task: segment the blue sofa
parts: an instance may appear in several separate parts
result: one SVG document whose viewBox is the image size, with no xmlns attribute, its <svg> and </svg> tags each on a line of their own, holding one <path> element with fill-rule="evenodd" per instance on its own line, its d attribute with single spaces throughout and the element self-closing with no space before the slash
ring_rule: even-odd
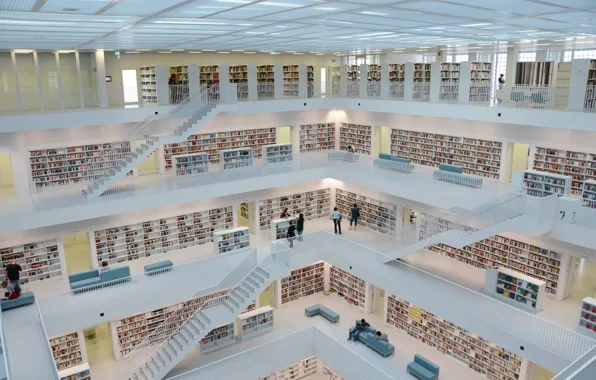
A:
<svg viewBox="0 0 596 380">
<path fill-rule="evenodd" d="M 144 272 L 148 275 L 152 275 L 162 273 L 165 271 L 170 270 L 173 268 L 173 263 L 169 260 L 164 260 L 166 261 L 161 261 L 156 263 L 150 264 L 144 266 Z"/>
<path fill-rule="evenodd" d="M 35 297 L 33 292 L 22 292 L 20 297 L 14 300 L 4 300 L 0 301 L 0 307 L 2 311 L 8 310 L 14 308 L 34 303 L 35 301 Z"/>
<path fill-rule="evenodd" d="M 387 357 L 393 354 L 395 349 L 394 345 L 390 343 L 377 339 L 375 335 L 377 330 L 372 327 L 368 326 L 358 335 L 357 340 L 364 344 L 381 355 Z M 355 326 L 349 330 L 352 332 L 357 328 Z M 356 323 L 357 325 L 359 321 L 357 319 Z"/>
<path fill-rule="evenodd" d="M 110 285 L 111 282 L 118 280 L 122 280 L 126 281 L 130 280 L 130 270 L 128 266 L 106 270 L 100 273 L 98 269 L 69 275 L 69 282 L 71 289 L 76 292 L 78 290 L 83 291 L 84 288 L 101 285 Z"/>
<path fill-rule="evenodd" d="M 439 170 L 458 174 L 462 174 L 463 172 L 463 168 L 459 166 L 447 164 L 440 164 L 439 166 Z"/>
<path fill-rule="evenodd" d="M 478 188 L 482 187 L 483 182 L 482 178 L 469 175 L 462 174 L 463 168 L 453 165 L 444 164 L 440 164 L 439 170 L 433 172 L 433 179 L 457 184 L 470 187 Z"/>
<path fill-rule="evenodd" d="M 323 305 L 319 304 L 315 304 L 305 308 L 305 316 L 312 317 L 318 315 L 322 316 L 334 324 L 338 322 L 340 318 L 340 315 Z"/>
<path fill-rule="evenodd" d="M 383 169 L 395 171 L 403 173 L 413 173 L 415 170 L 415 166 L 409 163 L 401 162 L 402 161 L 382 159 L 373 159 L 373 166 Z M 409 161 L 408 159 L 404 161 Z"/>
<path fill-rule="evenodd" d="M 379 159 L 386 160 L 388 160 L 402 163 L 406 164 L 410 164 L 411 162 L 410 160 L 405 158 L 399 157 L 395 155 L 383 153 L 379 153 Z"/>
<path fill-rule="evenodd" d="M 333 152 L 328 152 L 328 160 L 342 160 L 352 162 L 358 161 L 360 156 L 358 155 L 360 154 L 351 154 L 346 151 L 331 151 Z"/>
<path fill-rule="evenodd" d="M 412 375 L 419 379 L 424 380 L 434 380 L 438 379 L 439 373 L 439 366 L 431 362 L 425 358 L 417 354 L 414 357 L 414 361 L 408 364 L 407 368 L 407 372 Z"/>
</svg>

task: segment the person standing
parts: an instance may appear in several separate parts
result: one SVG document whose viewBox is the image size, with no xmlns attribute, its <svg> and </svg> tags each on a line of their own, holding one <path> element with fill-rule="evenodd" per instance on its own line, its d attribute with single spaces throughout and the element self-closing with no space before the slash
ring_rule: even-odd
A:
<svg viewBox="0 0 596 380">
<path fill-rule="evenodd" d="M 334 226 L 335 234 L 337 234 L 339 229 L 339 234 L 342 234 L 341 229 L 341 215 L 338 210 L 337 207 L 334 207 L 334 209 L 332 213 L 332 219 L 334 223 Z"/>
<path fill-rule="evenodd" d="M 16 258 L 13 258 L 11 264 L 7 265 L 6 268 L 6 274 L 11 284 L 13 285 L 16 292 L 21 293 L 20 280 L 20 273 L 22 269 L 16 262 Z"/>
<path fill-rule="evenodd" d="M 504 95 L 504 89 L 505 79 L 504 74 L 500 74 L 499 78 L 498 79 L 498 87 L 497 102 L 500 103 L 503 101 Z"/>
<path fill-rule="evenodd" d="M 295 238 L 295 234 L 296 228 L 294 224 L 291 224 L 288 228 L 286 237 L 290 244 L 290 248 L 293 248 L 293 241 Z"/>
<path fill-rule="evenodd" d="M 290 216 L 288 212 L 288 208 L 284 208 L 282 212 L 280 218 L 282 219 L 291 217 Z"/>
<path fill-rule="evenodd" d="M 357 228 L 357 224 L 359 216 L 360 216 L 359 209 L 356 203 L 355 202 L 351 210 L 351 214 L 350 225 L 349 229 L 351 230 L 352 228 L 352 223 L 354 223 L 354 230 L 358 229 Z"/>
<path fill-rule="evenodd" d="M 304 218 L 303 214 L 300 213 L 297 219 L 296 228 L 297 233 L 298 237 L 298 241 L 302 241 L 303 240 L 302 237 L 304 226 Z"/>
<path fill-rule="evenodd" d="M 177 103 L 177 79 L 176 74 L 172 73 L 170 77 L 168 83 L 170 90 L 171 105 Z"/>
</svg>

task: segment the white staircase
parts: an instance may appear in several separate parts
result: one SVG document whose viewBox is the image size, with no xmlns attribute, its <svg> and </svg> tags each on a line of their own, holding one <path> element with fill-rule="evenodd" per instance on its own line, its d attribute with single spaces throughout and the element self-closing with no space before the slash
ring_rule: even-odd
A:
<svg viewBox="0 0 596 380">
<path fill-rule="evenodd" d="M 218 111 L 216 106 L 219 99 L 218 95 L 219 87 L 215 85 L 208 89 L 204 87 L 177 106 L 164 117 L 152 116 L 135 125 L 124 140 L 113 149 L 103 151 L 101 156 L 91 158 L 85 166 L 85 173 L 98 173 L 85 178 L 83 193 L 87 198 L 95 198 L 105 194 L 120 180 L 133 170 L 162 145 L 178 143 L 185 140 L 204 125 L 215 117 Z M 123 152 L 121 146 L 125 143 L 131 147 L 131 152 Z M 140 148 L 132 149 L 138 140 L 146 140 Z"/>
</svg>

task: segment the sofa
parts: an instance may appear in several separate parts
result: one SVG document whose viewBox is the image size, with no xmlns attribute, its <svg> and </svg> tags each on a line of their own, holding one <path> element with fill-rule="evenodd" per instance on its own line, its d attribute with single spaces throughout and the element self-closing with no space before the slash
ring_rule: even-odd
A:
<svg viewBox="0 0 596 380">
<path fill-rule="evenodd" d="M 77 291 L 91 290 L 86 288 L 94 286 L 99 287 L 99 285 L 110 285 L 117 280 L 123 280 L 127 281 L 130 280 L 130 270 L 128 266 L 122 267 L 106 270 L 101 272 L 97 269 L 69 275 L 69 283 L 72 291 Z"/>
<path fill-rule="evenodd" d="M 406 164 L 410 164 L 411 162 L 410 160 L 405 158 L 399 157 L 395 155 L 383 153 L 379 153 L 379 159 L 393 161 L 402 163 Z"/>
<path fill-rule="evenodd" d="M 14 300 L 4 300 L 0 301 L 0 307 L 2 311 L 3 311 L 26 305 L 31 304 L 35 302 L 35 297 L 33 292 L 22 292 L 20 297 Z"/>
<path fill-rule="evenodd" d="M 340 315 L 323 305 L 319 304 L 315 304 L 305 308 L 305 315 L 309 317 L 309 318 L 317 315 L 321 315 L 329 321 L 335 324 L 339 321 Z"/>
<path fill-rule="evenodd" d="M 333 152 L 328 152 L 328 160 L 341 160 L 350 162 L 354 162 L 358 161 L 360 156 L 358 154 L 350 153 L 346 151 L 331 151 Z"/>
<path fill-rule="evenodd" d="M 375 335 L 377 330 L 367 325 L 362 332 L 358 335 L 357 340 L 364 344 L 371 349 L 384 357 L 388 357 L 394 353 L 395 347 L 390 343 L 377 339 Z M 349 330 L 351 332 L 357 328 L 355 326 Z M 360 321 L 356 321 L 357 324 Z"/>
<path fill-rule="evenodd" d="M 150 264 L 144 266 L 144 272 L 148 275 L 153 275 L 157 274 L 162 273 L 165 271 L 170 270 L 173 268 L 173 263 L 169 260 L 164 260 L 166 261 L 162 261 Z"/>
<path fill-rule="evenodd" d="M 438 379 L 439 373 L 439 366 L 438 366 L 420 355 L 416 354 L 414 357 L 414 361 L 408 364 L 407 368 L 407 372 L 412 375 L 419 379 L 424 380 L 434 380 Z"/>
<path fill-rule="evenodd" d="M 391 170 L 403 173 L 413 173 L 415 170 L 415 166 L 409 163 L 409 160 L 403 159 L 395 157 L 400 160 L 390 159 L 383 159 L 381 158 L 373 160 L 373 166 L 377 167 L 382 169 Z"/>
<path fill-rule="evenodd" d="M 483 182 L 483 178 L 463 174 L 463 168 L 458 166 L 446 164 L 439 164 L 439 170 L 433 172 L 433 179 L 457 184 L 459 185 L 471 187 L 478 188 L 482 187 Z"/>
</svg>

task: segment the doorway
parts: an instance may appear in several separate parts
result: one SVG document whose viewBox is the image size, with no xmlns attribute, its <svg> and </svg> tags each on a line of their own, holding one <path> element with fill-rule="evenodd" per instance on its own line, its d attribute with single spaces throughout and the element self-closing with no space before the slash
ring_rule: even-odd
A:
<svg viewBox="0 0 596 380">
<path fill-rule="evenodd" d="M 407 228 L 410 224 L 415 222 L 418 219 L 419 213 L 418 211 L 411 209 L 407 207 L 403 207 L 403 228 Z"/>
<path fill-rule="evenodd" d="M 269 306 L 273 306 L 273 290 L 272 292 L 273 283 L 272 283 L 260 294 L 259 299 L 259 303 L 260 307 Z"/>
<path fill-rule="evenodd" d="M 159 172 L 159 168 L 157 159 L 158 155 L 157 152 L 160 150 L 156 150 L 150 155 L 142 163 L 137 166 L 136 170 L 136 174 L 140 176 L 141 175 L 155 174 Z M 146 140 L 136 140 L 135 143 L 135 149 L 141 148 L 141 145 L 146 143 Z"/>
<path fill-rule="evenodd" d="M 373 285 L 372 288 L 372 313 L 381 318 L 383 318 L 384 314 L 385 304 L 385 291 Z"/>
<path fill-rule="evenodd" d="M 91 257 L 91 251 L 89 243 L 89 234 L 86 232 L 81 232 L 62 237 L 62 241 L 64 249 L 67 271 L 68 274 L 76 273 L 93 269 L 93 265 Z"/>
<path fill-rule="evenodd" d="M 389 154 L 389 149 L 390 145 L 389 140 L 389 136 L 390 136 L 388 127 L 381 127 L 381 136 L 380 149 L 380 153 L 387 154 Z"/>
<path fill-rule="evenodd" d="M 108 370 L 107 366 L 114 366 L 114 359 L 112 339 L 108 323 L 106 322 L 88 328 L 83 331 L 88 360 L 90 367 L 106 371 Z"/>
<path fill-rule="evenodd" d="M 282 126 L 284 127 L 279 127 L 279 144 L 287 144 L 292 143 L 291 128 L 290 126 Z"/>
<path fill-rule="evenodd" d="M 129 70 L 122 70 L 123 99 L 125 104 L 135 103 L 139 103 L 138 90 L 137 73 L 136 69 L 131 69 Z"/>
<path fill-rule="evenodd" d="M 512 168 L 511 172 L 513 173 L 517 171 L 522 171 L 527 169 L 528 164 L 529 148 L 529 144 L 522 144 L 514 143 L 513 150 Z"/>
<path fill-rule="evenodd" d="M 12 166 L 10 154 L 8 153 L 0 153 L 0 197 L 5 197 L 12 196 L 16 195 L 14 185 Z"/>
</svg>

